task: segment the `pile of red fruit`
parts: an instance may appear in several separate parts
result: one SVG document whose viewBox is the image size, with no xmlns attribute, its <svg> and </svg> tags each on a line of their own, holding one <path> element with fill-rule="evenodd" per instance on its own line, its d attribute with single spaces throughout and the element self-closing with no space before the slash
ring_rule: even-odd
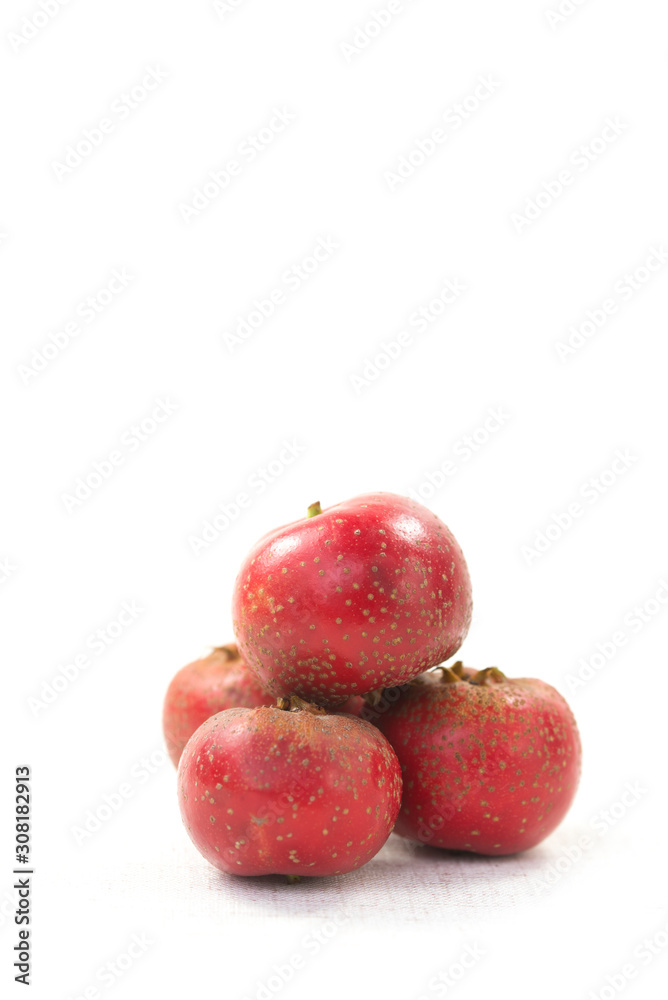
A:
<svg viewBox="0 0 668 1000">
<path fill-rule="evenodd" d="M 457 541 L 436 515 L 409 499 L 377 492 L 323 510 L 315 503 L 305 518 L 266 534 L 249 553 L 237 577 L 233 602 L 234 645 L 219 648 L 178 672 L 167 691 L 163 721 L 168 750 L 178 769 L 178 793 L 183 821 L 197 849 L 219 870 L 240 875 L 284 874 L 290 877 L 342 874 L 359 868 L 378 852 L 392 832 L 434 847 L 488 854 L 509 854 L 534 846 L 554 830 L 569 808 L 579 781 L 581 750 L 576 723 L 565 700 L 550 685 L 535 679 L 508 679 L 496 666 L 476 671 L 462 665 L 438 666 L 458 652 L 470 625 L 472 606 L 469 572 Z"/>
</svg>

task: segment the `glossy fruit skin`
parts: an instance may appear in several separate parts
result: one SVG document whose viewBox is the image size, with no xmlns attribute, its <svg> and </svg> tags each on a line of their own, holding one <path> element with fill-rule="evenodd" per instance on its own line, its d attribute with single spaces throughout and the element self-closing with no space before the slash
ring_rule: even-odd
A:
<svg viewBox="0 0 668 1000">
<path fill-rule="evenodd" d="M 249 670 L 239 656 L 237 647 L 233 644 L 213 650 L 209 655 L 185 666 L 173 678 L 166 693 L 163 708 L 163 734 L 171 760 L 177 767 L 183 749 L 190 737 L 207 718 L 225 709 L 235 707 L 257 707 L 261 705 L 274 705 L 276 700 L 262 688 L 255 673 Z"/>
<path fill-rule="evenodd" d="M 194 845 L 209 862 L 224 873 L 249 876 L 268 874 L 324 876 L 351 872 L 366 863 L 380 850 L 392 831 L 401 801 L 401 773 L 394 751 L 376 728 L 353 717 L 263 707 L 256 709 L 230 709 L 207 720 L 190 739 L 182 756 L 178 773 L 178 792 L 182 817 Z"/>
<path fill-rule="evenodd" d="M 404 683 L 453 655 L 462 643 L 469 628 L 472 610 L 471 583 L 462 551 L 450 531 L 437 516 L 415 501 L 386 492 L 360 496 L 282 527 L 263 537 L 249 553 L 238 575 L 233 598 L 233 627 L 241 653 L 266 688 L 277 696 L 298 695 L 317 704 L 337 705 L 350 696 Z"/>
<path fill-rule="evenodd" d="M 536 846 L 555 829 L 568 811 L 578 786 L 581 767 L 581 743 L 575 720 L 567 703 L 555 689 L 538 679 L 505 679 L 478 684 L 463 680 L 444 684 L 439 670 L 419 678 L 375 723 L 393 744 L 401 764 L 404 786 L 402 806 L 395 830 L 399 835 L 437 847 L 491 855 L 511 854 Z"/>
</svg>

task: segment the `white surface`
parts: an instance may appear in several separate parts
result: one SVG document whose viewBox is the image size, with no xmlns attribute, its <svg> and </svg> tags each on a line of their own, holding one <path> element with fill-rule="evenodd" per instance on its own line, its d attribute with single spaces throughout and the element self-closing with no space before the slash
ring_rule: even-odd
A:
<svg viewBox="0 0 668 1000">
<path fill-rule="evenodd" d="M 667 970 L 666 946 L 648 964 L 635 949 L 666 925 L 665 802 L 666 603 L 648 604 L 644 622 L 632 609 L 668 592 L 665 439 L 665 305 L 668 268 L 653 249 L 667 245 L 665 10 L 655 1 L 588 0 L 552 30 L 543 2 L 413 2 L 348 64 L 340 47 L 374 9 L 366 3 L 246 0 L 221 19 L 211 3 L 69 2 L 17 53 L 9 37 L 38 4 L 5 0 L 0 213 L 2 489 L 1 570 L 3 809 L 0 898 L 3 975 L 12 974 L 11 785 L 15 765 L 33 766 L 34 998 L 74 998 L 96 983 L 101 995 L 257 997 L 278 967 L 301 955 L 304 967 L 270 997 L 376 995 L 398 1000 L 446 995 L 437 983 L 470 944 L 486 951 L 450 994 L 602 998 L 622 964 L 634 963 L 624 996 L 656 998 Z M 373 488 L 406 493 L 448 461 L 449 477 L 426 501 L 451 527 L 465 551 L 474 584 L 475 621 L 462 653 L 468 663 L 546 679 L 569 697 L 583 732 L 585 774 L 575 806 L 559 832 L 527 856 L 502 860 L 455 858 L 391 841 L 370 866 L 355 875 L 294 886 L 226 879 L 205 866 L 180 828 L 170 764 L 159 763 L 161 698 L 172 673 L 208 645 L 231 640 L 229 605 L 235 571 L 248 547 L 270 528 L 302 515 L 315 498 L 327 505 Z M 286 107 L 295 120 L 193 222 L 185 224 L 177 207 L 275 114 Z M 400 354 L 380 377 L 357 393 L 351 380 L 448 280 L 467 289 Z M 448 117 L 446 142 L 393 192 L 383 175 L 484 77 L 494 91 L 460 129 Z M 222 335 L 279 286 L 286 298 L 247 342 L 230 353 Z M 85 161 L 59 182 L 51 164 L 108 115 L 114 129 Z M 510 218 L 565 168 L 574 180 L 521 236 Z M 250 500 L 240 516 L 197 556 L 191 538 L 242 491 Z M 72 320 L 81 332 L 42 372 L 27 378 L 21 366 Z M 555 345 L 606 303 L 614 312 L 580 350 L 563 362 Z M 79 845 L 73 830 L 123 784 L 130 797 L 95 834 Z M 574 502 L 581 513 L 544 554 L 526 559 L 522 549 Z M 63 498 L 113 450 L 121 453 L 112 475 L 79 506 Z M 93 323 L 77 307 L 107 284 L 114 269 L 134 276 Z M 124 954 L 134 933 L 153 941 L 119 979 L 95 980 L 98 968 Z M 286 273 L 323 238 L 340 244 L 300 286 Z M 168 75 L 130 115 L 116 102 L 143 79 L 148 66 Z M 133 428 L 160 399 L 178 407 L 139 447 Z M 125 601 L 139 609 L 114 641 L 98 653 L 90 636 L 116 619 Z M 30 706 L 67 663 L 87 663 L 43 711 Z M 301 453 L 263 490 L 258 473 L 281 455 L 287 440 Z M 631 456 L 602 494 L 586 484 L 611 466 L 618 449 Z M 599 645 L 612 652 L 580 687 L 571 681 Z M 603 135 L 611 141 L 585 171 L 578 148 Z M 631 295 L 625 278 L 651 255 L 648 280 Z M 498 408 L 481 447 L 469 452 L 465 440 Z M 587 831 L 593 843 L 576 864 L 562 860 Z M 334 914 L 344 915 L 330 942 L 312 944 Z M 557 863 L 567 870 L 552 888 L 539 882 Z M 627 782 L 646 790 L 621 805 Z M 613 828 L 599 814 L 612 808 L 619 817 Z"/>
</svg>

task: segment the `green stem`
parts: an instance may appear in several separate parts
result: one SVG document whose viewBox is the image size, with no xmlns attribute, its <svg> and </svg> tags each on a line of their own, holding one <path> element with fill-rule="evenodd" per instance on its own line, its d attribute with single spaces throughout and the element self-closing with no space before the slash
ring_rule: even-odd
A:
<svg viewBox="0 0 668 1000">
<path fill-rule="evenodd" d="M 320 501 L 316 501 L 315 503 L 311 504 L 308 508 L 307 516 L 310 518 L 318 515 L 322 513 Z"/>
</svg>

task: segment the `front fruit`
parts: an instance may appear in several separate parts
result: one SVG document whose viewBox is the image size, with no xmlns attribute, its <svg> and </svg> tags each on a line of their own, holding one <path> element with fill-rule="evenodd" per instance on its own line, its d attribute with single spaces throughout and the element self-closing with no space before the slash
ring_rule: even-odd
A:
<svg viewBox="0 0 668 1000">
<path fill-rule="evenodd" d="M 293 698 L 280 708 L 230 709 L 207 720 L 190 739 L 182 755 L 178 773 L 179 802 L 184 823 L 196 847 L 209 862 L 223 872 L 240 875 L 284 874 L 292 877 L 342 874 L 360 868 L 380 850 L 392 830 L 401 802 L 401 776 L 398 761 L 388 742 L 376 728 L 352 716 L 328 715 Z"/>
</svg>

